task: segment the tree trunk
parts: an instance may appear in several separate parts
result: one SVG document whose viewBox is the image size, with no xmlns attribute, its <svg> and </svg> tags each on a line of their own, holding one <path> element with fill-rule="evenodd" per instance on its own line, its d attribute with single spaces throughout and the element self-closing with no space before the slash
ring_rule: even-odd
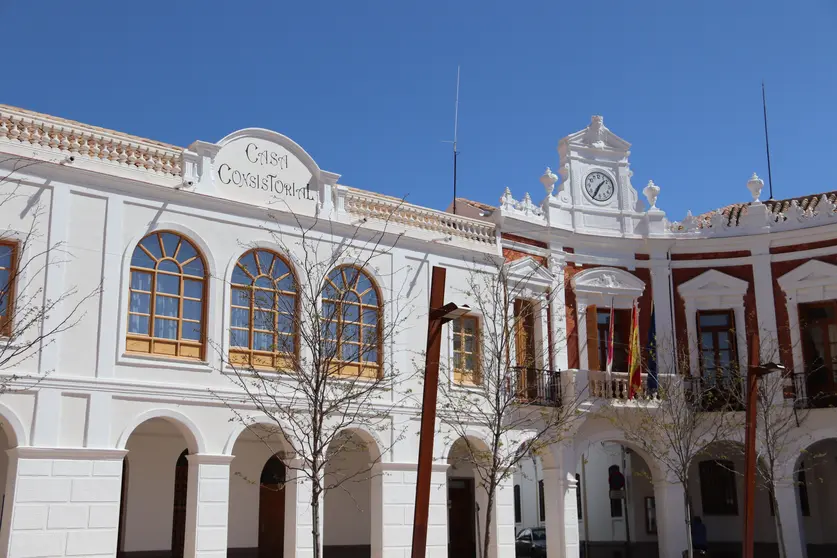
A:
<svg viewBox="0 0 837 558">
<path fill-rule="evenodd" d="M 775 495 L 775 490 L 771 490 L 770 496 L 772 500 L 774 512 L 774 522 L 776 530 L 779 554 L 780 558 L 787 558 L 787 553 L 782 526 L 781 513 Z"/>
<path fill-rule="evenodd" d="M 486 508 L 485 530 L 483 544 L 482 558 L 489 558 L 489 551 L 491 540 L 492 510 L 493 510 L 496 487 L 492 487 L 488 492 L 488 500 Z"/>
<path fill-rule="evenodd" d="M 314 458 L 312 465 L 312 473 L 310 477 L 312 485 L 312 530 L 313 552 L 313 558 L 321 558 L 322 547 L 320 543 L 321 537 L 319 521 L 320 513 L 320 497 L 322 490 L 320 475 L 318 471 L 319 465 L 318 459 Z"/>
<path fill-rule="evenodd" d="M 688 481 L 682 485 L 684 493 L 684 507 L 686 530 L 687 553 L 688 558 L 693 558 L 694 554 L 693 547 L 693 543 L 691 531 L 691 512 L 690 499 L 688 491 Z"/>
</svg>

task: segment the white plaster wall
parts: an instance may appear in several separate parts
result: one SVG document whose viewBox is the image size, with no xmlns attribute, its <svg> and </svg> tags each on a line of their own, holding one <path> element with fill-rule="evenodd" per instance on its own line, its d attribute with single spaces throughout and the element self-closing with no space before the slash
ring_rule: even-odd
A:
<svg viewBox="0 0 837 558">
<path fill-rule="evenodd" d="M 124 520 L 124 551 L 169 550 L 171 546 L 175 468 L 176 461 L 186 447 L 186 442 L 173 426 L 160 419 L 155 419 L 140 426 L 128 441 L 128 489 Z"/>
<path fill-rule="evenodd" d="M 360 449 L 340 453 L 329 461 L 325 478 L 326 486 L 340 484 L 325 493 L 325 506 L 323 542 L 324 546 L 341 545 L 371 545 L 371 472 L 365 472 L 370 467 L 370 459 L 368 453 Z"/>
<path fill-rule="evenodd" d="M 517 469 L 514 474 L 514 484 L 520 486 L 521 517 L 521 521 L 516 523 L 515 526 L 517 532 L 525 528 L 538 527 L 542 526 L 544 522 L 540 522 L 538 481 L 543 478 L 543 471 L 540 462 L 527 457 L 520 462 Z"/>
</svg>

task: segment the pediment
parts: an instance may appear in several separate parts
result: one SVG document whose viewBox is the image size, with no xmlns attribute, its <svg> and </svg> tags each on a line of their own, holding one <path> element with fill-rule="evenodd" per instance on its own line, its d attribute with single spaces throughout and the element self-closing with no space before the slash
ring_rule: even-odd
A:
<svg viewBox="0 0 837 558">
<path fill-rule="evenodd" d="M 506 272 L 508 276 L 514 278 L 517 282 L 527 284 L 525 283 L 547 286 L 552 285 L 553 277 L 549 270 L 538 263 L 532 256 L 527 256 L 506 264 Z"/>
<path fill-rule="evenodd" d="M 575 275 L 571 281 L 573 289 L 578 293 L 602 294 L 610 296 L 626 296 L 637 297 L 641 295 L 645 287 L 645 283 L 634 275 L 620 269 L 601 267 L 583 271 Z"/>
<path fill-rule="evenodd" d="M 679 285 L 678 292 L 685 297 L 710 296 L 728 296 L 732 295 L 743 296 L 749 287 L 747 282 L 714 269 L 710 269 L 696 277 Z"/>
<path fill-rule="evenodd" d="M 779 286 L 786 292 L 790 292 L 797 289 L 820 286 L 833 285 L 837 285 L 837 266 L 818 260 L 809 260 L 809 261 L 784 275 L 778 279 Z"/>
<path fill-rule="evenodd" d="M 627 151 L 632 147 L 630 143 L 616 135 L 603 124 L 603 117 L 599 116 L 593 116 L 589 125 L 585 128 L 563 138 L 559 144 L 559 151 L 563 145 L 591 148 L 594 149 L 607 149 L 619 151 Z"/>
</svg>

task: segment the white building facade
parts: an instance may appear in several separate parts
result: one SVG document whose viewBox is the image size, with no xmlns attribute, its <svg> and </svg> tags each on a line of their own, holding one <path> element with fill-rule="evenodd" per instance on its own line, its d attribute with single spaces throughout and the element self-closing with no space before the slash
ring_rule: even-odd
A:
<svg viewBox="0 0 837 558">
<path fill-rule="evenodd" d="M 504 193 L 497 208 L 459 199 L 455 215 L 339 184 L 339 175 L 322 170 L 300 146 L 278 133 L 260 129 L 239 130 L 215 143 L 199 141 L 183 148 L 0 105 L 0 217 L 3 221 L 0 267 L 14 279 L 0 308 L 8 341 L 4 373 L 11 377 L 0 403 L 6 457 L 0 468 L 6 478 L 0 544 L 8 557 L 99 556 L 311 556 L 310 484 L 285 466 L 294 456 L 271 451 L 235 414 L 252 412 L 232 378 L 229 361 L 276 364 L 279 333 L 266 340 L 236 293 L 246 268 L 268 278 L 278 297 L 289 295 L 282 277 L 300 274 L 303 237 L 316 238 L 320 260 L 340 254 L 332 266 L 358 297 L 358 325 L 384 341 L 367 357 L 354 357 L 359 374 L 391 380 L 385 424 L 356 424 L 345 432 L 364 443 L 342 458 L 330 475 L 369 471 L 323 499 L 322 543 L 326 556 L 404 557 L 410 553 L 420 408 L 407 394 L 422 391 L 415 374 L 426 340 L 431 267 L 447 268 L 446 300 L 463 299 L 469 272 L 491 270 L 488 260 L 531 271 L 527 297 L 538 304 L 531 331 L 547 349 L 539 362 L 520 362 L 521 366 L 560 372 L 566 397 L 580 402 L 581 419 L 567 439 L 540 455 L 532 470 L 543 484 L 543 517 L 550 557 L 578 557 L 586 541 L 620 541 L 626 521 L 599 525 L 602 489 L 588 478 L 586 513 L 578 514 L 582 454 L 620 446 L 630 449 L 629 479 L 641 469 L 647 482 L 630 481 L 628 527 L 653 556 L 675 557 L 685 548 L 684 495 L 663 468 L 596 413 L 605 400 L 625 400 L 627 375 L 622 367 L 607 378 L 601 368 L 598 310 L 627 311 L 638 300 L 642 331 L 649 329 L 652 306 L 656 329 L 693 354 L 707 352 L 698 315 L 715 312 L 729 320 L 731 356 L 746 365 L 747 345 L 754 336 L 777 340 L 776 356 L 796 371 L 809 370 L 815 354 L 809 324 L 822 313 L 817 347 L 828 352 L 837 341 L 828 313 L 837 294 L 837 224 L 833 195 L 782 204 L 758 202 L 759 180 L 749 181 L 755 202 L 672 225 L 655 205 L 659 187 L 645 187 L 648 208 L 630 183 L 629 144 L 605 128 L 600 118 L 559 142 L 559 175 L 547 170 L 540 180 L 547 193 L 541 204 Z M 475 474 L 456 460 L 458 441 L 442 435 L 435 441 L 427 556 L 478 555 L 475 543 L 486 521 Z M 825 487 L 801 493 L 795 480 L 776 489 L 789 556 L 809 556 L 836 543 L 829 520 L 834 460 L 816 463 Z M 497 491 L 491 558 L 515 556 L 515 535 L 524 522 L 516 522 L 514 479 L 508 478 Z M 818 408 L 808 413 L 796 446 L 785 455 L 791 479 L 805 450 L 827 448 L 836 437 L 833 409 Z M 694 501 L 696 513 L 705 516 L 711 542 L 733 545 L 738 541 L 740 510 Z M 815 400 L 805 390 L 828 395 L 835 375 L 820 375 L 789 390 L 788 404 Z M 441 360 L 467 359 L 466 327 L 447 326 Z M 771 545 L 776 539 L 765 495 L 762 500 L 757 542 Z M 49 309 L 26 329 L 26 306 Z M 660 357 L 659 375 L 675 373 L 673 364 Z M 647 509 L 653 509 L 654 529 L 646 528 Z M 487 435 L 476 426 L 468 436 L 476 440 Z M 701 361 L 695 360 L 688 373 L 700 375 Z M 397 320 L 391 337 L 378 333 Z M 598 478 L 596 459 L 585 464 Z M 440 381 L 457 382 L 454 372 Z"/>
</svg>

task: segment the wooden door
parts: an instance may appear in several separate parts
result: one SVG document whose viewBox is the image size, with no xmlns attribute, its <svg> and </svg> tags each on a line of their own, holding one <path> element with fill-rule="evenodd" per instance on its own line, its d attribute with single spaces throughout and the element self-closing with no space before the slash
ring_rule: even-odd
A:
<svg viewBox="0 0 837 558">
<path fill-rule="evenodd" d="M 454 479 L 448 479 L 448 533 L 449 537 L 448 548 L 448 558 L 476 558 L 475 508 L 474 503 L 474 479 Z"/>
<path fill-rule="evenodd" d="M 188 454 L 188 450 L 184 450 L 178 459 L 175 466 L 174 500 L 173 505 L 172 539 L 171 550 L 172 558 L 183 558 L 184 554 L 185 540 L 186 516 L 188 481 L 188 461 L 186 457 Z"/>
<path fill-rule="evenodd" d="M 537 379 L 535 339 L 535 316 L 534 307 L 532 301 L 517 299 L 515 303 L 516 345 L 516 363 L 520 369 L 519 384 L 518 388 L 521 394 L 531 401 L 537 398 Z"/>
<path fill-rule="evenodd" d="M 830 404 L 837 393 L 837 381 L 834 376 L 837 371 L 837 305 L 833 301 L 798 305 L 801 325 L 807 382 L 808 397 L 816 400 L 818 404 Z"/>
<path fill-rule="evenodd" d="M 285 468 L 281 461 L 275 456 L 268 460 L 263 469 L 260 482 L 259 517 L 259 536 L 258 545 L 260 558 L 277 558 L 283 556 L 284 549 L 285 475 Z"/>
</svg>

